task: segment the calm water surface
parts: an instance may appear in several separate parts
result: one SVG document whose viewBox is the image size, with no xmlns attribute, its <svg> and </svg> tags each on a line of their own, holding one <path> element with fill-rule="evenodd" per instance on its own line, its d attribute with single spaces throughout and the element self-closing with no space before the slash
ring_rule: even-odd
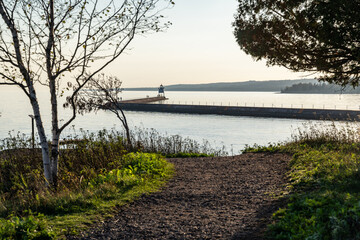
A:
<svg viewBox="0 0 360 240">
<path fill-rule="evenodd" d="M 225 145 L 229 153 L 237 154 L 246 145 L 258 144 L 262 145 L 271 142 L 281 142 L 289 140 L 294 130 L 309 122 L 308 120 L 278 119 L 208 115 L 173 114 L 163 113 L 132 112 L 126 113 L 131 128 L 138 127 L 153 128 L 162 133 L 172 135 L 177 134 L 200 141 L 206 139 L 217 147 Z M 207 104 L 230 105 L 265 106 L 281 106 L 306 107 L 331 108 L 336 105 L 336 109 L 359 109 L 360 95 L 308 94 L 284 94 L 264 92 L 166 92 L 166 96 L 169 98 L 168 103 Z M 1 88 L 0 93 L 0 138 L 8 137 L 8 131 L 17 131 L 29 135 L 31 130 L 31 122 L 28 115 L 32 113 L 29 101 L 21 91 L 15 88 Z M 81 128 L 92 132 L 97 130 L 115 128 L 121 130 L 121 124 L 114 115 L 108 112 L 101 111 L 96 114 L 92 113 L 78 117 L 72 124 L 77 131 Z M 39 92 L 40 105 L 47 134 L 50 134 L 50 109 L 47 92 Z M 124 92 L 123 99 L 129 99 L 156 95 L 156 92 L 137 92 Z M 60 119 L 67 120 L 70 116 L 70 110 L 59 108 Z M 65 136 L 73 131 L 69 128 L 62 134 Z"/>
</svg>

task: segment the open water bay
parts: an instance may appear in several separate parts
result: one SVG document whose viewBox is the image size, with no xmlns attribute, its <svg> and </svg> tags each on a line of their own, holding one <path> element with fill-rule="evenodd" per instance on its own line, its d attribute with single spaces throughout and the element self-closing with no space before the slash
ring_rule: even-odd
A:
<svg viewBox="0 0 360 240">
<path fill-rule="evenodd" d="M 306 120 L 244 117 L 239 117 L 212 115 L 201 115 L 137 112 L 126 112 L 130 127 L 152 128 L 163 134 L 174 135 L 176 134 L 194 139 L 201 142 L 206 139 L 215 147 L 225 146 L 229 154 L 237 154 L 246 145 L 275 143 L 289 140 L 293 132 L 304 124 L 310 123 Z M 329 108 L 333 105 L 338 109 L 359 109 L 360 95 L 312 94 L 284 94 L 264 92 L 166 92 L 166 96 L 169 98 L 168 103 L 207 104 L 237 105 L 266 106 L 285 106 L 293 104 L 293 108 L 301 106 L 309 108 L 315 106 Z M 15 88 L 1 88 L 0 93 L 0 139 L 8 136 L 9 130 L 30 135 L 31 131 L 31 120 L 29 116 L 32 112 L 29 101 L 21 91 Z M 121 123 L 111 112 L 100 111 L 96 114 L 92 113 L 77 117 L 72 126 L 64 131 L 63 137 L 81 129 L 92 132 L 104 129 L 114 128 L 118 130 L 122 129 Z M 51 132 L 49 95 L 45 92 L 39 92 L 40 105 L 47 134 Z M 123 99 L 139 98 L 148 96 L 155 96 L 157 92 L 137 92 L 124 92 Z M 70 118 L 70 110 L 59 107 L 59 108 L 61 123 Z M 59 106 L 63 104 L 60 100 Z"/>
</svg>

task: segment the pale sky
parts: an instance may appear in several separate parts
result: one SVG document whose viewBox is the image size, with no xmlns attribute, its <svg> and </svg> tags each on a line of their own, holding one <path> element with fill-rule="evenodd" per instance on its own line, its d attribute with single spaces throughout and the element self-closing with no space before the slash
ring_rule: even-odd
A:
<svg viewBox="0 0 360 240">
<path fill-rule="evenodd" d="M 252 58 L 241 51 L 235 40 L 232 25 L 237 7 L 237 0 L 177 0 L 174 7 L 162 13 L 174 24 L 165 33 L 156 33 L 145 36 L 137 36 L 131 45 L 129 50 L 103 72 L 119 77 L 123 82 L 123 87 L 155 87 L 161 85 L 200 83 L 223 82 L 235 82 L 253 80 L 273 80 L 305 78 L 309 76 L 304 73 L 295 73 L 281 67 L 267 67 L 265 62 L 255 62 Z"/>
</svg>

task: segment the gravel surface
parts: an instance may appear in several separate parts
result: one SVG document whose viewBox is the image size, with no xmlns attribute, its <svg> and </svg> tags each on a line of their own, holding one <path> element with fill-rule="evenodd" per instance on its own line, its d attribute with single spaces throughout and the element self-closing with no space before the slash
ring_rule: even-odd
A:
<svg viewBox="0 0 360 240">
<path fill-rule="evenodd" d="M 290 156 L 282 154 L 258 153 L 254 154 L 250 153 L 232 157 L 197 158 L 189 159 L 169 159 L 175 165 L 176 175 L 163 190 L 148 196 L 143 196 L 138 200 L 120 209 L 114 218 L 98 224 L 91 230 L 75 238 L 70 236 L 69 239 L 247 239 L 261 239 L 271 216 L 283 203 L 272 198 L 269 193 L 282 191 L 287 180 L 286 175 Z"/>
</svg>

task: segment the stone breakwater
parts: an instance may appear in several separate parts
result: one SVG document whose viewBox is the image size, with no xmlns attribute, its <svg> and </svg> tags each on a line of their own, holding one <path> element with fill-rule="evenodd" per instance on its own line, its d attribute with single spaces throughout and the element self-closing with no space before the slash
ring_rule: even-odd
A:
<svg viewBox="0 0 360 240">
<path fill-rule="evenodd" d="M 321 120 L 348 121 L 356 121 L 360 120 L 360 111 L 346 110 L 313 109 L 293 108 L 281 108 L 259 107 L 249 107 L 227 106 L 192 105 L 170 104 L 154 104 L 121 102 L 116 105 L 124 110 L 133 111 L 158 112 L 173 113 L 198 114 L 209 114 L 235 116 L 245 116 L 269 118 L 287 118 L 298 119 Z"/>
</svg>

